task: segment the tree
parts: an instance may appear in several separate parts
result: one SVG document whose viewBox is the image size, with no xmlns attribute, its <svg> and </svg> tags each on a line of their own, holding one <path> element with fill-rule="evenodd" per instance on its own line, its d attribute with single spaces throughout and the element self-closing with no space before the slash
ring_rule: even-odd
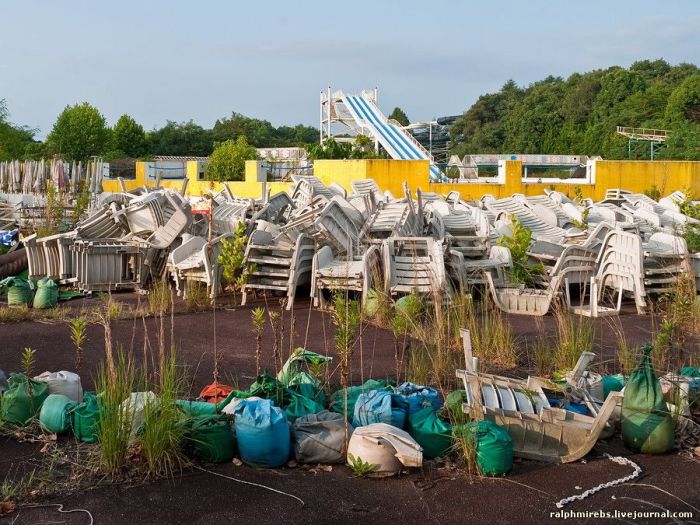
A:
<svg viewBox="0 0 700 525">
<path fill-rule="evenodd" d="M 68 160 L 86 160 L 90 157 L 104 153 L 108 147 L 109 133 L 105 119 L 98 109 L 85 102 L 71 106 L 67 106 L 58 117 L 51 131 L 47 137 L 47 142 L 50 152 L 59 155 Z"/>
<path fill-rule="evenodd" d="M 123 114 L 119 119 L 115 125 L 112 132 L 113 146 L 115 150 L 123 152 L 127 157 L 137 158 L 143 156 L 146 152 L 146 135 L 143 127 L 127 114 Z"/>
<path fill-rule="evenodd" d="M 220 142 L 227 140 L 235 140 L 241 135 L 245 135 L 250 144 L 256 147 L 277 147 L 304 146 L 318 141 L 319 133 L 316 128 L 299 124 L 295 127 L 283 126 L 275 128 L 269 121 L 251 118 L 235 112 L 230 117 L 217 120 L 212 131 L 214 140 Z"/>
<path fill-rule="evenodd" d="M 17 126 L 12 124 L 8 121 L 9 113 L 5 99 L 0 99 L 0 160 L 10 160 L 24 157 L 27 147 L 34 143 L 34 138 L 35 131 L 25 126 Z"/>
<path fill-rule="evenodd" d="M 689 122 L 700 123 L 700 74 L 696 74 L 686 78 L 671 94 L 668 99 L 668 103 L 666 107 L 666 119 L 670 124 L 684 122 Z"/>
<path fill-rule="evenodd" d="M 410 122 L 406 114 L 401 108 L 397 106 L 392 112 L 389 116 L 389 119 L 393 119 L 403 126 L 409 126 Z"/>
<path fill-rule="evenodd" d="M 258 157 L 255 147 L 249 145 L 245 136 L 241 134 L 235 142 L 231 140 L 218 144 L 212 153 L 206 168 L 206 176 L 208 180 L 219 181 L 239 181 L 244 179 L 245 169 L 245 160 L 256 160 Z"/>
<path fill-rule="evenodd" d="M 156 155 L 187 156 L 207 156 L 212 152 L 213 142 L 212 131 L 205 129 L 191 120 L 187 122 L 179 123 L 172 121 L 167 121 L 166 125 L 159 129 L 151 131 L 147 136 L 150 153 Z"/>
</svg>

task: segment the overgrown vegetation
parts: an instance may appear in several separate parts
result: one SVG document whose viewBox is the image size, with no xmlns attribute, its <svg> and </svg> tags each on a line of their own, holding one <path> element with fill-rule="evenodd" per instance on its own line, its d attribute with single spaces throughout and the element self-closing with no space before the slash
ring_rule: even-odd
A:
<svg viewBox="0 0 700 525">
<path fill-rule="evenodd" d="M 557 325 L 557 338 L 553 364 L 555 369 L 559 371 L 567 371 L 573 369 L 581 353 L 585 351 L 591 351 L 593 347 L 595 338 L 595 332 L 593 324 L 590 318 L 570 312 L 567 308 L 562 305 L 558 305 L 554 312 Z"/>
<path fill-rule="evenodd" d="M 223 286 L 231 289 L 235 292 L 241 290 L 247 281 L 249 274 L 255 270 L 254 265 L 247 268 L 244 263 L 245 251 L 248 242 L 248 238 L 245 234 L 246 230 L 245 224 L 240 223 L 234 232 L 233 238 L 224 239 L 221 244 L 218 262 L 222 267 Z"/>
<path fill-rule="evenodd" d="M 616 133 L 616 125 L 672 130 L 666 145 L 657 156 L 661 158 L 698 160 L 700 156 L 700 73 L 695 65 L 684 63 L 672 66 L 663 60 L 641 60 L 626 68 L 616 66 L 584 73 L 574 73 L 566 79 L 551 76 L 522 88 L 510 79 L 497 93 L 483 94 L 450 128 L 452 152 L 460 156 L 477 153 L 501 153 L 505 151 L 532 153 L 599 155 L 607 159 L 623 159 L 628 157 L 628 141 Z M 632 146 L 632 158 L 649 158 L 648 144 L 639 143 Z"/>
<path fill-rule="evenodd" d="M 509 218 L 511 226 L 511 235 L 503 235 L 498 241 L 498 245 L 508 248 L 511 254 L 512 262 L 511 266 L 507 270 L 509 279 L 512 283 L 517 284 L 534 285 L 535 277 L 545 272 L 541 263 L 531 263 L 527 252 L 532 241 L 532 231 L 528 228 L 522 225 L 518 219 L 512 214 Z"/>
</svg>

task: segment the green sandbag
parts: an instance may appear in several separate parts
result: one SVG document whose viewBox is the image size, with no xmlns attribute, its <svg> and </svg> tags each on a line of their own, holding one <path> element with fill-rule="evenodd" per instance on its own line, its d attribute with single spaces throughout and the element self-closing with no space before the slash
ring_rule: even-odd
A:
<svg viewBox="0 0 700 525">
<path fill-rule="evenodd" d="M 34 296 L 33 307 L 41 309 L 51 308 L 57 305 L 58 299 L 58 286 L 50 277 L 44 277 L 37 282 L 37 290 Z"/>
<path fill-rule="evenodd" d="M 379 296 L 377 292 L 374 288 L 370 288 L 367 292 L 364 302 L 363 310 L 366 317 L 370 319 L 374 317 L 379 310 L 380 304 Z"/>
<path fill-rule="evenodd" d="M 182 408 L 187 415 L 195 417 L 205 415 L 213 415 L 217 413 L 217 404 L 201 401 L 176 400 L 176 405 Z"/>
<path fill-rule="evenodd" d="M 622 404 L 621 423 L 621 428 L 623 439 L 628 446 L 634 450 L 649 454 L 660 454 L 668 451 L 674 447 L 674 423 L 663 397 L 660 383 L 651 363 L 650 356 L 653 346 L 647 343 L 642 347 L 643 355 L 639 364 L 630 376 L 626 386 Z"/>
<path fill-rule="evenodd" d="M 43 403 L 40 411 L 39 420 L 43 429 L 51 433 L 59 434 L 67 432 L 70 428 L 71 424 L 71 412 L 78 404 L 66 396 L 61 394 L 50 394 Z"/>
<path fill-rule="evenodd" d="M 227 415 L 204 415 L 193 418 L 192 425 L 188 436 L 188 440 L 193 446 L 194 455 L 202 461 L 208 463 L 219 463 L 231 461 L 234 455 L 234 440 L 231 421 Z"/>
<path fill-rule="evenodd" d="M 7 289 L 7 294 L 8 306 L 31 306 L 33 297 L 32 285 L 26 280 L 19 277 L 8 277 L 0 282 L 0 288 L 4 288 Z"/>
<path fill-rule="evenodd" d="M 453 427 L 453 435 L 458 439 L 469 439 L 474 443 L 477 465 L 481 474 L 485 476 L 492 476 L 505 475 L 512 469 L 513 457 L 513 448 L 512 439 L 505 428 L 491 421 L 480 421 Z"/>
<path fill-rule="evenodd" d="M 83 396 L 83 402 L 79 404 L 73 409 L 72 414 L 73 431 L 76 438 L 80 441 L 88 443 L 93 443 L 98 440 L 99 408 L 97 396 L 91 392 L 85 392 Z"/>
<path fill-rule="evenodd" d="M 257 376 L 255 382 L 245 391 L 241 392 L 237 391 L 236 397 L 245 398 L 254 396 L 266 399 L 271 399 L 279 407 L 284 406 L 289 402 L 290 398 L 289 393 L 282 383 L 281 383 L 266 370 L 261 375 Z"/>
<path fill-rule="evenodd" d="M 332 361 L 332 357 L 325 356 L 302 348 L 297 348 L 292 353 L 284 364 L 281 371 L 277 375 L 277 380 L 285 386 L 290 386 L 295 384 L 312 382 L 317 383 L 321 383 L 310 374 L 311 370 L 319 367 Z"/>
<path fill-rule="evenodd" d="M 44 400 L 48 397 L 49 393 L 47 383 L 35 381 L 22 374 L 12 374 L 8 381 L 9 387 L 2 397 L 2 405 L 0 414 L 3 421 L 19 425 L 25 424 L 38 413 Z"/>
<path fill-rule="evenodd" d="M 291 392 L 291 401 L 284 410 L 289 423 L 293 423 L 297 418 L 310 414 L 316 414 L 325 410 L 323 405 L 316 402 L 308 397 L 302 395 L 295 392 Z"/>
<path fill-rule="evenodd" d="M 617 392 L 621 391 L 624 387 L 624 376 L 621 374 L 614 375 L 604 375 L 602 378 L 603 387 L 604 391 L 604 399 L 608 397 L 609 393 L 613 392 Z"/>
<path fill-rule="evenodd" d="M 448 453 L 452 447 L 452 429 L 450 423 L 442 420 L 432 406 L 428 406 L 410 415 L 408 419 L 408 433 L 422 446 L 424 457 L 431 458 L 439 457 Z"/>
<path fill-rule="evenodd" d="M 345 414 L 350 422 L 353 418 L 356 403 L 358 398 L 362 393 L 374 390 L 385 392 L 393 392 L 395 390 L 390 382 L 386 380 L 381 380 L 369 379 L 363 385 L 348 387 L 347 392 L 348 398 L 347 411 L 344 410 L 344 391 L 341 389 L 333 393 L 330 397 L 329 409 L 336 413 Z"/>
<path fill-rule="evenodd" d="M 445 406 L 449 414 L 453 421 L 462 421 L 468 418 L 464 412 L 462 406 L 466 399 L 466 390 L 460 389 L 449 393 L 445 399 Z"/>
</svg>

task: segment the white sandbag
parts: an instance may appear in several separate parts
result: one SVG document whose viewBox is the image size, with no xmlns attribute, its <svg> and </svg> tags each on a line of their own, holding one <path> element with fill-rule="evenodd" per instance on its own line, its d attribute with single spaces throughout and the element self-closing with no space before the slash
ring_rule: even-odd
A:
<svg viewBox="0 0 700 525">
<path fill-rule="evenodd" d="M 391 476 L 400 472 L 402 466 L 411 467 L 420 467 L 422 463 L 422 447 L 406 432 L 396 427 L 382 423 L 376 423 L 357 428 L 353 433 L 348 446 L 348 464 L 351 464 L 351 457 L 361 460 L 374 466 L 374 470 L 369 475 L 375 477 Z"/>
<path fill-rule="evenodd" d="M 134 392 L 125 400 L 120 405 L 122 411 L 129 411 L 131 424 L 130 437 L 135 437 L 144 420 L 143 412 L 147 403 L 151 403 L 156 401 L 158 397 L 151 391 L 146 392 Z"/>
<path fill-rule="evenodd" d="M 315 464 L 319 463 L 323 464 L 342 463 L 345 458 L 345 419 L 343 415 L 333 412 L 323 411 L 316 414 L 310 414 L 297 418 L 292 425 L 293 439 L 293 446 L 296 459 L 299 463 Z M 348 424 L 348 436 L 352 435 L 353 427 Z"/>
<path fill-rule="evenodd" d="M 79 374 L 68 371 L 50 372 L 46 371 L 35 377 L 34 380 L 46 383 L 50 394 L 59 394 L 64 395 L 73 401 L 80 403 L 83 401 L 83 391 Z"/>
</svg>

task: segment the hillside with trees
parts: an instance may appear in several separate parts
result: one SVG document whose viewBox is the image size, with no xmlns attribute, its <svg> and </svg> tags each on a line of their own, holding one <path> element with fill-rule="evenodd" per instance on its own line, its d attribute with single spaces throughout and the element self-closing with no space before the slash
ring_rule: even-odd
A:
<svg viewBox="0 0 700 525">
<path fill-rule="evenodd" d="M 452 126 L 450 132 L 452 153 L 459 155 L 482 153 L 533 153 L 597 155 L 610 159 L 628 158 L 627 139 L 615 133 L 617 126 L 669 129 L 671 134 L 666 147 L 660 150 L 657 158 L 700 160 L 700 70 L 693 64 L 670 65 L 663 60 L 635 62 L 629 69 L 618 67 L 573 74 L 566 79 L 551 76 L 522 88 L 510 79 L 498 92 L 482 95 Z M 648 158 L 648 144 L 636 144 L 632 151 L 633 158 Z"/>
</svg>

